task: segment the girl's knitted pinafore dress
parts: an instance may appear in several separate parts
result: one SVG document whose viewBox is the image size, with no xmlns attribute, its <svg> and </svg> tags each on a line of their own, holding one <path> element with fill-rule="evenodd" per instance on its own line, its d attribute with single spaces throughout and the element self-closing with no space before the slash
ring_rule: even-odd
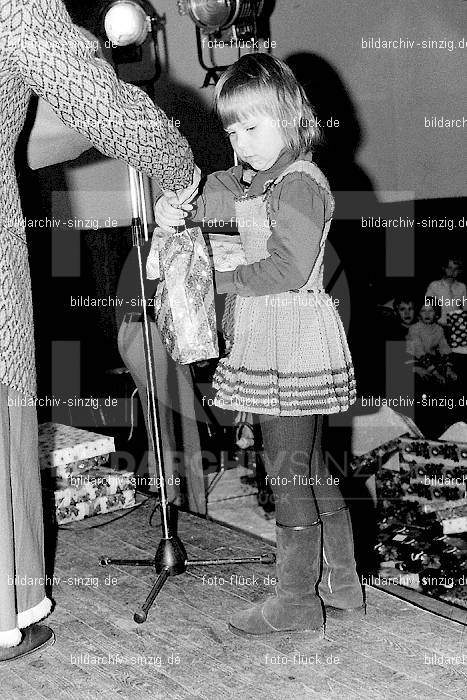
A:
<svg viewBox="0 0 467 700">
<path fill-rule="evenodd" d="M 293 416 L 312 414 L 329 414 L 347 410 L 356 398 L 354 372 L 343 326 L 331 298 L 323 289 L 323 264 L 324 248 L 331 222 L 331 218 L 324 224 L 319 253 L 307 282 L 300 290 L 252 297 L 235 296 L 233 313 L 233 343 L 229 355 L 219 361 L 213 380 L 213 386 L 217 390 L 214 402 L 216 406 L 229 410 L 241 410 L 261 414 Z M 288 174 L 297 171 L 306 173 L 332 197 L 327 180 L 317 166 L 310 162 L 299 160 L 287 167 L 263 195 L 236 199 L 235 206 L 241 239 L 248 264 L 259 261 L 269 256 L 266 244 L 271 232 L 268 223 L 268 199 L 274 186 Z"/>
</svg>

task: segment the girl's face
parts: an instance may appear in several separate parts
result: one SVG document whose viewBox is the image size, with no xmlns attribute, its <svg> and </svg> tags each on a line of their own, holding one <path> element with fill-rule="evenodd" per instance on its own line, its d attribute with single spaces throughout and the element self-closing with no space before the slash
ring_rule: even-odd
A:
<svg viewBox="0 0 467 700">
<path fill-rule="evenodd" d="M 422 322 L 426 324 L 431 324 L 435 322 L 436 316 L 436 312 L 434 308 L 430 305 L 426 305 L 421 308 L 420 313 L 420 318 Z"/>
<path fill-rule="evenodd" d="M 261 171 L 268 170 L 276 161 L 285 145 L 284 139 L 280 128 L 271 117 L 265 114 L 253 114 L 237 122 L 228 125 L 225 130 L 229 136 L 232 147 L 240 160 L 250 165 L 254 170 Z"/>
<path fill-rule="evenodd" d="M 396 312 L 400 320 L 403 325 L 407 326 L 411 325 L 414 319 L 415 313 L 415 309 L 413 303 L 409 302 L 401 302 L 396 308 Z"/>
<path fill-rule="evenodd" d="M 455 260 L 449 260 L 447 265 L 444 269 L 444 274 L 445 278 L 451 279 L 455 280 L 459 276 L 460 268 L 458 264 Z"/>
</svg>

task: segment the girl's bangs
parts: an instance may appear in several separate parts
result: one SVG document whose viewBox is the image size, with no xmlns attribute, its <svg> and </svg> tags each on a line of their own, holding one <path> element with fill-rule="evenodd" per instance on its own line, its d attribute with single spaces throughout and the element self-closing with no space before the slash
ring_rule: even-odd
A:
<svg viewBox="0 0 467 700">
<path fill-rule="evenodd" d="M 277 103 L 271 90 L 269 89 L 260 89 L 256 86 L 246 85 L 231 91 L 226 95 L 221 93 L 217 99 L 216 104 L 216 110 L 224 126 L 228 126 L 234 123 L 243 121 L 254 115 L 261 114 L 271 114 L 277 110 Z"/>
</svg>

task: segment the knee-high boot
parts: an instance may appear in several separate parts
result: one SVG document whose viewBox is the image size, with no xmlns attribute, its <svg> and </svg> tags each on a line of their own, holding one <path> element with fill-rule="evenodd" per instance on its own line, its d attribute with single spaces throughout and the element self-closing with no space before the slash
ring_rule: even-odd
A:
<svg viewBox="0 0 467 700">
<path fill-rule="evenodd" d="M 365 615 L 365 606 L 363 596 L 363 592 L 356 569 L 351 521 L 348 509 L 344 507 L 336 511 L 321 514 L 322 524 L 323 550 L 321 579 L 318 588 L 318 592 L 326 607 L 326 614 L 336 616 L 352 616 L 359 617 Z"/>
<path fill-rule="evenodd" d="M 307 639 L 323 637 L 323 613 L 321 601 L 316 592 L 319 574 L 321 547 L 321 523 L 317 521 L 311 525 L 295 527 L 277 525 L 277 573 L 278 583 L 275 596 L 267 599 L 264 603 L 234 615 L 230 621 L 229 627 L 231 631 L 242 636 L 254 637 L 267 636 L 280 636 L 286 633 L 299 633 L 304 632 Z"/>
</svg>

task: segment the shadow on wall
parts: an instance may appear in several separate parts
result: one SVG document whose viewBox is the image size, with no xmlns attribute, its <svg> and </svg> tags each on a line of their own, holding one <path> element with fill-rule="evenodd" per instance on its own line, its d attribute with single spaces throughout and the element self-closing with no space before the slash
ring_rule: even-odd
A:
<svg viewBox="0 0 467 700">
<path fill-rule="evenodd" d="M 348 335 L 360 391 L 367 390 L 375 383 L 374 371 L 369 372 L 369 368 L 375 365 L 374 354 L 370 354 L 370 344 L 362 341 L 368 334 L 368 321 L 372 312 L 372 291 L 375 281 L 385 276 L 385 246 L 384 232 L 361 228 L 361 217 L 376 215 L 378 203 L 371 180 L 358 162 L 358 153 L 364 141 L 364 134 L 360 125 L 358 112 L 348 91 L 337 71 L 329 62 L 313 52 L 299 52 L 288 56 L 285 60 L 302 86 L 320 121 L 323 138 L 314 155 L 316 162 L 328 178 L 336 203 L 336 207 L 328 240 L 336 252 L 341 265 L 332 271 L 330 294 L 339 298 L 340 288 L 347 294 L 347 287 L 341 283 L 344 276 L 350 292 L 350 324 Z M 325 261 L 325 270 L 332 268 L 329 252 Z"/>
<path fill-rule="evenodd" d="M 305 91 L 308 98 L 315 110 L 323 128 L 324 138 L 316 153 L 316 162 L 327 176 L 334 193 L 355 191 L 362 192 L 373 192 L 372 182 L 356 160 L 358 152 L 363 144 L 364 138 L 356 109 L 349 94 L 336 69 L 327 61 L 315 53 L 301 52 L 290 55 L 286 61 Z M 338 126 L 329 126 L 330 120 L 338 121 Z"/>
</svg>

